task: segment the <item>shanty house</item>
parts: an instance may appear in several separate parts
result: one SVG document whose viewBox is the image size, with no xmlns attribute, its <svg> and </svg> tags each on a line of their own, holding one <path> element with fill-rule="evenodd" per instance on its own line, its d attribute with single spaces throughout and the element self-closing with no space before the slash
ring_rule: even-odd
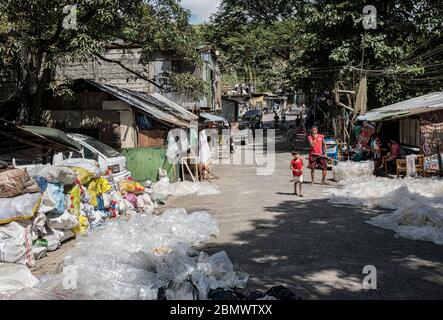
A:
<svg viewBox="0 0 443 320">
<path fill-rule="evenodd" d="M 371 110 L 357 118 L 357 120 L 374 124 L 382 140 L 388 137 L 399 142 L 403 149 L 412 153 L 421 153 L 425 156 L 424 168 L 427 173 L 437 172 L 441 172 L 441 159 L 443 155 L 443 92 L 435 92 L 380 108 Z"/>
<path fill-rule="evenodd" d="M 183 59 L 168 52 L 158 51 L 148 57 L 142 52 L 142 48 L 137 45 L 125 46 L 121 43 L 117 43 L 106 48 L 102 55 L 102 59 L 96 57 L 81 61 L 67 61 L 56 70 L 56 79 L 83 79 L 131 90 L 147 93 L 159 93 L 182 107 L 192 111 L 200 110 L 213 111 L 221 110 L 221 76 L 217 52 L 210 46 L 200 46 L 196 49 L 200 54 L 202 64 L 198 67 L 186 64 Z M 166 91 L 160 84 L 158 79 L 166 72 L 173 72 L 177 73 L 190 72 L 207 83 L 210 89 L 208 95 L 197 101 L 189 97 L 184 93 Z"/>
<path fill-rule="evenodd" d="M 96 82 L 91 80 L 84 80 L 80 79 L 74 82 L 74 99 L 70 100 L 54 97 L 49 91 L 44 100 L 44 121 L 48 126 L 58 128 L 67 132 L 82 133 L 93 137 L 117 149 L 165 146 L 168 131 L 172 128 L 190 128 L 192 121 L 198 121 L 198 117 L 182 107 L 158 93 L 146 93 Z"/>
</svg>

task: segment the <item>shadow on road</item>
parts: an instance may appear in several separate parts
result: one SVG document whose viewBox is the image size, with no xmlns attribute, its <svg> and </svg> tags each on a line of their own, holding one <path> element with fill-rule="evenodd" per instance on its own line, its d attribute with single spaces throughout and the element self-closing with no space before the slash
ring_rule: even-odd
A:
<svg viewBox="0 0 443 320">
<path fill-rule="evenodd" d="M 324 200 L 307 200 L 296 198 L 294 200 L 284 201 L 274 206 L 264 208 L 267 212 L 278 213 L 275 219 L 261 219 L 253 221 L 252 230 L 235 234 L 236 241 L 227 243 L 207 245 L 203 249 L 211 254 L 225 249 L 238 270 L 250 272 L 250 287 L 260 289 L 280 284 L 291 288 L 304 298 L 327 299 L 439 299 L 443 298 L 443 252 L 439 246 L 425 242 L 394 238 L 393 232 L 372 226 L 363 222 L 375 215 L 374 210 L 332 204 Z M 377 290 L 366 290 L 362 289 L 363 269 L 367 265 L 374 265 L 377 269 Z"/>
</svg>

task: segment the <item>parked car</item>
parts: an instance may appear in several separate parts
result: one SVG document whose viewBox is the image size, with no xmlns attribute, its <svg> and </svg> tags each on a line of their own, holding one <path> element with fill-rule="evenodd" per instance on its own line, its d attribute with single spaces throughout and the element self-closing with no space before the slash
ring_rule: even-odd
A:
<svg viewBox="0 0 443 320">
<path fill-rule="evenodd" d="M 63 160 L 74 158 L 83 158 L 97 161 L 102 171 L 108 172 L 109 177 L 115 181 L 119 181 L 130 177 L 131 173 L 127 170 L 126 159 L 121 153 L 109 146 L 89 136 L 80 134 L 75 134 L 67 133 L 68 137 L 79 143 L 82 147 L 80 152 L 71 151 L 67 152 L 59 153 L 54 156 L 54 165 L 62 164 Z"/>
</svg>

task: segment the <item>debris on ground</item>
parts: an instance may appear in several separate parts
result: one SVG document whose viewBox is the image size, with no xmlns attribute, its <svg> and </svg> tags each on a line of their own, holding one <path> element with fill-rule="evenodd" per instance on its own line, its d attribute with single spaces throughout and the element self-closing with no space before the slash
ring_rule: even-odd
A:
<svg viewBox="0 0 443 320">
<path fill-rule="evenodd" d="M 221 288 L 226 289 L 245 288 L 249 277 L 246 273 L 234 271 L 232 264 L 224 251 L 211 255 L 196 251 L 192 247 L 209 241 L 210 237 L 218 234 L 217 223 L 208 212 L 194 212 L 189 214 L 183 209 L 169 209 L 161 215 L 135 215 L 128 219 L 116 219 L 97 229 L 86 237 L 78 238 L 76 245 L 65 258 L 62 272 L 43 276 L 34 288 L 20 291 L 10 296 L 11 299 L 44 299 L 47 293 L 57 292 L 60 299 L 158 299 L 162 291 L 166 300 L 206 300 L 211 289 Z M 66 272 L 73 272 L 75 283 L 73 287 L 66 286 Z"/>
<path fill-rule="evenodd" d="M 332 168 L 333 176 L 333 180 L 337 182 L 344 181 L 357 177 L 363 178 L 366 177 L 372 177 L 374 170 L 374 162 L 372 161 L 352 162 L 354 161 L 346 161 L 344 162 L 338 162 L 337 165 Z"/>
<path fill-rule="evenodd" d="M 106 248 L 114 249 L 108 243 L 113 239 L 109 234 L 99 240 L 88 243 L 88 239 L 96 239 L 108 230 L 116 237 L 115 242 L 128 243 L 128 237 L 132 237 L 132 245 L 142 252 L 151 249 L 147 254 L 158 256 L 167 256 L 176 254 L 173 249 L 179 242 L 185 242 L 188 246 L 208 240 L 209 235 L 216 232 L 216 227 L 208 213 L 195 213 L 191 215 L 192 225 L 176 222 L 183 218 L 186 222 L 187 213 L 182 210 L 170 211 L 157 218 L 152 214 L 164 200 L 155 201 L 153 183 L 147 182 L 143 185 L 130 179 L 124 180 L 117 183 L 108 179 L 100 169 L 98 163 L 92 160 L 80 159 L 69 159 L 61 166 L 48 165 L 35 167 L 26 172 L 22 170 L 3 166 L 0 172 L 0 263 L 22 264 L 24 268 L 35 266 L 35 260 L 43 258 L 47 252 L 57 250 L 64 241 L 77 237 L 79 246 L 76 250 L 82 250 L 83 258 L 76 256 L 79 264 L 89 257 L 91 265 L 100 257 L 100 250 L 106 257 Z M 189 182 L 178 185 L 162 179 L 168 191 L 165 196 L 174 194 L 204 193 L 206 186 Z M 39 281 L 42 290 L 49 288 L 44 285 L 61 275 L 48 276 Z M 121 247 L 114 250 L 113 254 L 127 257 L 129 249 Z M 97 247 L 91 250 L 83 249 L 82 245 Z M 139 228 L 136 234 L 131 233 L 130 227 Z M 129 218 L 144 214 L 146 218 Z M 83 273 L 88 276 L 87 270 L 92 271 L 89 265 Z M 228 281 L 222 277 L 217 280 Z M 204 233 L 197 230 L 206 229 Z M 81 295 L 89 293 L 80 291 Z M 183 255 L 186 251 L 181 247 Z M 96 253 L 96 257 L 89 254 Z"/>
<path fill-rule="evenodd" d="M 17 264 L 0 264 L 0 297 L 1 299 L 1 294 L 6 292 L 15 291 L 26 288 L 32 288 L 38 283 L 38 279 L 32 275 L 30 270 L 26 266 Z"/>
<path fill-rule="evenodd" d="M 366 177 L 363 179 L 357 177 L 340 181 L 341 188 L 325 190 L 325 193 L 332 195 L 330 202 L 357 206 L 374 207 L 378 207 L 395 210 L 393 213 L 383 214 L 373 218 L 366 222 L 372 225 L 387 229 L 394 230 L 398 236 L 412 240 L 420 240 L 432 242 L 436 244 L 443 245 L 443 180 L 436 178 L 435 179 L 407 177 L 402 179 L 393 179 L 373 177 Z"/>
<path fill-rule="evenodd" d="M 247 300 L 254 297 L 258 300 L 286 299 L 292 297 L 292 291 L 285 289 L 274 289 L 262 294 L 245 294 L 249 276 L 246 272 L 234 271 L 234 266 L 224 251 L 209 255 L 194 248 L 207 242 L 219 232 L 216 220 L 206 211 L 187 213 L 185 209 L 168 209 L 160 215 L 155 214 L 159 205 L 169 196 L 220 194 L 216 186 L 210 183 L 190 182 L 170 183 L 165 173 L 160 169 L 160 181 L 156 183 L 147 181 L 143 184 L 129 179 L 118 182 L 108 181 L 94 161 L 75 159 L 66 162 L 63 166 L 41 166 L 33 168 L 29 173 L 6 168 L 9 172 L 3 173 L 3 195 L 0 208 L 0 299 L 82 299 L 207 300 Z M 47 252 L 57 250 L 63 242 L 76 237 L 75 247 L 69 251 L 55 273 L 45 274 L 38 279 L 33 276 L 28 268 L 35 266 L 35 260 L 43 258 Z M 11 176 L 21 177 L 15 183 Z"/>
<path fill-rule="evenodd" d="M 216 186 L 209 182 L 195 182 L 185 181 L 173 183 L 170 183 L 169 179 L 165 173 L 160 170 L 159 174 L 160 178 L 158 182 L 152 185 L 153 190 L 153 194 L 160 197 L 166 198 L 170 196 L 183 196 L 195 194 L 200 196 L 207 195 L 215 195 L 221 193 Z"/>
</svg>

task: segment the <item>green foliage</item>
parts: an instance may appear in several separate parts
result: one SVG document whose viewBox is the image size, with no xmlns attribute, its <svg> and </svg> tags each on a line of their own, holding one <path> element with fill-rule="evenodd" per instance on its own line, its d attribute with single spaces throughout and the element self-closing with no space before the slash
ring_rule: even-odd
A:
<svg viewBox="0 0 443 320">
<path fill-rule="evenodd" d="M 39 98 L 47 88 L 57 89 L 51 78 L 52 70 L 67 59 L 77 60 L 101 54 L 106 46 L 122 40 L 125 45 L 140 45 L 146 58 L 142 63 L 147 63 L 151 55 L 159 49 L 181 57 L 188 63 L 196 63 L 201 59 L 195 49 L 198 40 L 195 31 L 189 23 L 189 12 L 183 9 L 178 0 L 37 0 L 0 0 L 0 74 L 8 74 L 17 81 L 19 89 L 14 97 L 20 107 L 29 109 L 38 108 Z M 75 29 L 64 28 L 67 14 L 63 12 L 64 6 L 76 5 L 77 24 Z M 173 79 L 172 84 L 179 83 L 179 90 L 185 90 L 186 82 L 179 82 Z M 62 82 L 61 87 L 57 92 L 68 93 L 66 83 Z"/>
<path fill-rule="evenodd" d="M 442 3 L 429 0 L 401 0 L 393 2 L 375 0 L 369 3 L 377 8 L 377 29 L 365 30 L 362 25 L 362 11 L 367 2 L 362 0 L 319 1 L 310 1 L 222 0 L 221 9 L 203 29 L 207 41 L 212 41 L 221 52 L 225 70 L 239 74 L 246 81 L 256 82 L 261 90 L 291 93 L 298 90 L 313 95 L 331 94 L 338 82 L 351 91 L 357 89 L 361 65 L 368 76 L 369 98 L 370 107 L 376 107 L 428 92 L 443 89 L 443 71 L 442 67 L 443 49 L 441 29 L 443 22 L 441 14 L 443 8 Z"/>
</svg>

